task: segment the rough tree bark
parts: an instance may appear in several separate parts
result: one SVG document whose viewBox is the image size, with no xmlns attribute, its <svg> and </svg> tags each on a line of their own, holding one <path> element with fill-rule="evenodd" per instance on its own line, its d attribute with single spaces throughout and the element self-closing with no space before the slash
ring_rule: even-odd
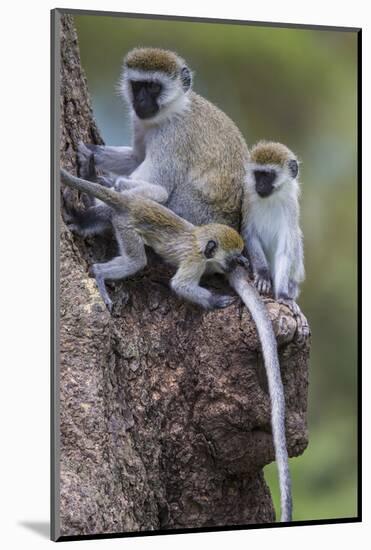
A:
<svg viewBox="0 0 371 550">
<path fill-rule="evenodd" d="M 218 526 L 271 522 L 275 517 L 270 494 L 261 469 L 274 459 L 270 426 L 270 409 L 259 343 L 249 312 L 240 303 L 220 311 L 205 313 L 176 299 L 167 287 L 172 270 L 155 260 L 140 275 L 110 287 L 116 308 L 112 317 L 105 308 L 93 280 L 87 274 L 92 258 L 100 260 L 114 253 L 112 237 L 85 241 L 72 235 L 61 222 L 60 245 L 60 331 L 61 487 L 60 516 L 62 535 L 70 535 Z M 60 148 L 62 165 L 73 172 L 76 167 L 76 148 L 78 141 L 102 143 L 94 121 L 85 77 L 80 62 L 77 39 L 72 17 L 63 15 L 61 27 L 61 91 Z M 287 407 L 287 432 L 290 456 L 298 456 L 307 446 L 306 422 L 309 342 L 297 342 L 295 322 L 287 308 L 266 300 L 278 340 Z"/>
</svg>

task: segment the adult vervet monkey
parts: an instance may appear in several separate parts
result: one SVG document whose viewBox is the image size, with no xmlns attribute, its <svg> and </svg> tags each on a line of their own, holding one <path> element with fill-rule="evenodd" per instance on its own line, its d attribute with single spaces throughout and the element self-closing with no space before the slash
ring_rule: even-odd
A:
<svg viewBox="0 0 371 550">
<path fill-rule="evenodd" d="M 135 181 L 161 186 L 169 194 L 165 205 L 186 220 L 196 225 L 215 223 L 227 224 L 238 230 L 248 214 L 243 205 L 244 184 L 246 175 L 245 166 L 249 157 L 247 146 L 236 125 L 218 108 L 191 90 L 192 80 L 191 72 L 184 60 L 173 52 L 159 49 L 144 48 L 131 50 L 125 58 L 121 83 L 121 91 L 130 108 L 133 130 L 133 147 L 117 147 L 81 145 L 79 153 L 80 175 L 85 176 L 85 169 L 92 151 L 98 169 L 120 176 L 129 177 L 135 186 Z M 272 430 L 279 475 L 281 496 L 281 521 L 290 521 L 292 513 L 291 484 L 285 433 L 285 404 L 275 337 L 267 311 L 256 289 L 246 281 L 245 270 L 241 267 L 235 269 L 229 276 L 229 281 L 250 311 L 256 324 L 261 343 L 267 375 L 272 411 Z M 85 220 L 79 217 L 86 231 L 96 232 L 110 224 L 106 209 L 99 205 L 96 212 L 88 209 Z"/>
</svg>

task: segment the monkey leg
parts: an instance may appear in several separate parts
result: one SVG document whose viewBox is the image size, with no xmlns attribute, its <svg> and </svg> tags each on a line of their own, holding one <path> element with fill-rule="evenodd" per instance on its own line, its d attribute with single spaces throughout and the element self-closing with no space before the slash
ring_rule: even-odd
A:
<svg viewBox="0 0 371 550">
<path fill-rule="evenodd" d="M 171 281 L 171 287 L 178 296 L 196 304 L 206 309 L 218 309 L 227 307 L 235 301 L 235 298 L 227 295 L 217 295 L 204 288 L 199 285 L 199 281 L 202 274 L 200 267 L 197 262 L 193 263 L 181 264 Z"/>
<path fill-rule="evenodd" d="M 116 191 L 129 191 L 134 194 L 142 197 L 147 198 L 159 203 L 163 204 L 167 202 L 168 198 L 168 194 L 167 190 L 163 187 L 159 185 L 150 183 L 145 181 L 127 178 L 117 178 L 114 187 Z"/>
<path fill-rule="evenodd" d="M 294 299 L 290 294 L 289 289 L 289 285 L 291 266 L 291 259 L 286 252 L 280 250 L 276 250 L 274 261 L 274 266 L 272 269 L 274 276 L 273 275 L 274 289 L 274 295 L 278 301 L 289 301 Z"/>
<path fill-rule="evenodd" d="M 127 223 L 124 217 L 116 217 L 113 222 L 117 239 L 121 254 L 108 262 L 98 264 L 94 264 L 92 270 L 96 280 L 99 291 L 108 309 L 112 311 L 112 302 L 108 294 L 105 283 L 106 280 L 117 280 L 126 278 L 136 273 L 145 267 L 147 261 L 144 244 L 142 238 L 133 230 L 127 227 Z"/>
<path fill-rule="evenodd" d="M 271 274 L 266 256 L 260 241 L 253 228 L 249 227 L 243 232 L 244 240 L 253 273 L 254 284 L 260 294 L 268 294 L 271 292 L 272 286 Z"/>
<path fill-rule="evenodd" d="M 295 300 L 298 294 L 298 286 L 290 277 L 291 262 L 287 254 L 277 252 L 276 253 L 274 271 L 274 293 L 275 297 L 279 303 L 285 305 L 290 310 L 296 321 L 301 312 L 300 309 Z"/>
<path fill-rule="evenodd" d="M 140 270 L 145 267 L 146 263 L 145 253 L 143 257 L 131 258 L 126 255 L 118 256 L 107 262 L 93 265 L 92 269 L 99 291 L 109 311 L 112 311 L 112 301 L 109 296 L 105 283 L 106 280 L 116 280 L 123 279 L 135 274 Z"/>
<path fill-rule="evenodd" d="M 227 295 L 217 295 L 202 287 L 196 284 L 191 284 L 181 283 L 177 280 L 173 278 L 171 282 L 171 287 L 178 296 L 186 300 L 196 304 L 206 309 L 218 309 L 227 307 L 235 301 L 235 298 Z"/>
<path fill-rule="evenodd" d="M 84 178 L 89 164 L 91 154 L 94 153 L 95 162 L 98 169 L 108 172 L 112 172 L 118 175 L 128 175 L 138 167 L 141 161 L 131 147 L 120 147 L 85 144 L 80 142 L 78 149 L 78 160 L 80 176 Z"/>
<path fill-rule="evenodd" d="M 287 285 L 287 291 L 281 291 L 277 293 L 277 300 L 282 304 L 287 306 L 295 317 L 301 314 L 300 308 L 296 302 L 296 297 L 297 299 L 299 293 L 298 288 L 298 284 L 294 280 L 290 279 Z"/>
</svg>

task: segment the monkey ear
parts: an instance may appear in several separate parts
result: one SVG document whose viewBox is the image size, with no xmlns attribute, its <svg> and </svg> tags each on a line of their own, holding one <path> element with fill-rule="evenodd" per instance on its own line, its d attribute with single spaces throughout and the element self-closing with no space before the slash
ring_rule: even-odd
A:
<svg viewBox="0 0 371 550">
<path fill-rule="evenodd" d="M 181 80 L 184 91 L 186 91 L 190 89 L 192 82 L 192 77 L 190 69 L 186 66 L 185 66 L 181 69 L 180 76 Z"/>
<path fill-rule="evenodd" d="M 209 240 L 205 246 L 204 255 L 207 259 L 213 258 L 217 249 L 217 243 L 213 240 Z"/>
<path fill-rule="evenodd" d="M 298 174 L 299 169 L 298 168 L 298 162 L 294 159 L 288 161 L 288 167 L 290 172 L 290 176 L 291 174 L 292 178 L 296 178 L 296 177 Z"/>
</svg>

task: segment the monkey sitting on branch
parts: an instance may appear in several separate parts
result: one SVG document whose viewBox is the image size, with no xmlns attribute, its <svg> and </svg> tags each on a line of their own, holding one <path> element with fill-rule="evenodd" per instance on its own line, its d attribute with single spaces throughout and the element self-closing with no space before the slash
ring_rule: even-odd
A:
<svg viewBox="0 0 371 550">
<path fill-rule="evenodd" d="M 242 230 L 256 287 L 263 294 L 272 293 L 277 301 L 288 306 L 296 317 L 301 338 L 309 335 L 309 327 L 296 302 L 299 292 L 299 286 L 305 276 L 303 253 L 302 233 L 299 223 L 299 196 L 300 190 L 298 181 L 299 167 L 298 159 L 288 147 L 278 142 L 261 141 L 252 147 L 246 171 L 244 198 L 245 207 L 249 212 L 249 216 L 243 221 Z"/>
<path fill-rule="evenodd" d="M 112 303 L 105 285 L 107 279 L 122 279 L 133 275 L 145 267 L 147 260 L 145 250 L 145 245 L 149 246 L 166 261 L 176 266 L 177 270 L 171 281 L 171 287 L 177 295 L 206 309 L 224 308 L 234 302 L 234 298 L 227 295 L 217 295 L 200 286 L 199 282 L 204 273 L 230 273 L 239 265 L 248 268 L 248 261 L 242 254 L 244 243 L 239 234 L 227 225 L 214 223 L 200 226 L 196 226 L 186 221 L 162 205 L 139 193 L 137 185 L 134 193 L 130 191 L 118 192 L 105 186 L 76 177 L 61 169 L 61 176 L 63 183 L 102 201 L 111 207 L 111 219 L 121 254 L 108 262 L 94 264 L 92 270 L 102 297 L 108 309 L 112 310 Z M 130 235 L 130 247 L 127 246 L 128 231 Z"/>
</svg>

